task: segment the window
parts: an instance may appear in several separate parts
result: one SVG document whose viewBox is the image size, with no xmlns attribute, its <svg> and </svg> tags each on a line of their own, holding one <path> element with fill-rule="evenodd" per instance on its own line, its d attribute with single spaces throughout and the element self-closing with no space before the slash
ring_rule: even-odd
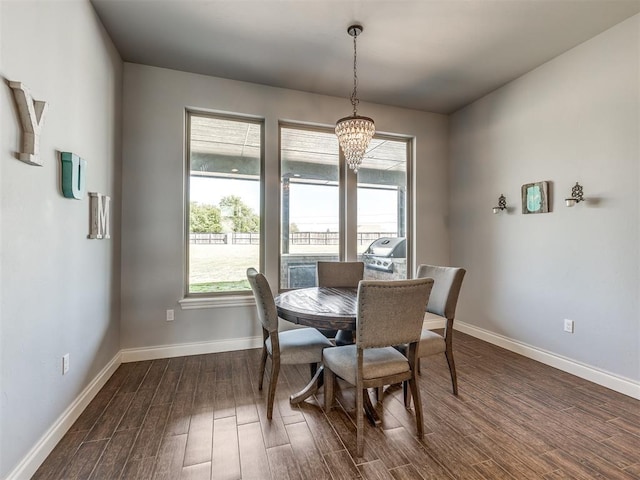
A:
<svg viewBox="0 0 640 480">
<path fill-rule="evenodd" d="M 365 278 L 374 279 L 407 279 L 407 167 L 410 154 L 410 143 L 408 139 L 374 138 L 363 161 L 363 168 L 358 172 L 357 195 L 357 245 L 358 259 L 365 262 Z"/>
<path fill-rule="evenodd" d="M 350 171 L 346 172 L 335 134 L 332 129 L 314 129 L 300 126 L 280 125 L 281 196 L 280 289 L 299 288 L 316 285 L 316 262 L 320 260 L 336 261 L 356 258 L 365 262 L 365 278 L 378 279 L 392 279 L 407 278 L 407 200 L 408 170 L 412 140 L 403 138 L 377 137 L 373 139 L 357 177 Z"/>
<path fill-rule="evenodd" d="M 339 169 L 338 144 L 335 134 L 329 131 L 322 131 L 282 126 L 280 130 L 281 182 L 281 249 L 280 288 L 285 289 L 315 285 L 315 261 L 320 260 L 337 260 L 341 258 Z"/>
<path fill-rule="evenodd" d="M 251 291 L 246 278 L 246 268 L 251 267 L 259 268 L 261 264 L 260 252 L 261 214 L 261 184 L 263 132 L 262 121 L 236 117 L 215 116 L 187 111 L 187 143 L 186 214 L 188 235 L 186 289 L 187 295 L 207 295 Z"/>
</svg>

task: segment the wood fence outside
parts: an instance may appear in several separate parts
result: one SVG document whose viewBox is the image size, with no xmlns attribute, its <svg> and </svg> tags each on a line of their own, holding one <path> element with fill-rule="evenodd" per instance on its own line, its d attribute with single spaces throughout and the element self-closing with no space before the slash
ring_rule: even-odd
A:
<svg viewBox="0 0 640 480">
<path fill-rule="evenodd" d="M 260 245 L 260 233 L 234 233 L 190 233 L 190 244 L 211 244 L 222 245 L 227 244 L 250 245 Z M 339 232 L 296 232 L 290 234 L 290 245 L 337 245 L 339 242 Z M 382 237 L 397 237 L 397 232 L 365 232 L 357 234 L 357 241 L 359 245 L 368 245 L 375 240 Z"/>
</svg>

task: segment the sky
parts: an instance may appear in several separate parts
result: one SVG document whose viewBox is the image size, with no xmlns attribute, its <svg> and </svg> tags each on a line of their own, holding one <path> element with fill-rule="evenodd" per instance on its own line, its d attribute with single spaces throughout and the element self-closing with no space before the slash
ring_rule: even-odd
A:
<svg viewBox="0 0 640 480">
<path fill-rule="evenodd" d="M 300 231 L 338 231 L 339 201 L 337 187 L 292 184 L 290 192 L 290 222 L 295 223 Z M 217 205 L 222 197 L 230 195 L 237 195 L 257 213 L 259 213 L 260 197 L 260 182 L 237 179 L 222 179 L 191 176 L 191 201 L 207 204 Z M 358 219 L 359 229 L 369 231 L 396 232 L 396 193 L 387 190 L 358 189 Z"/>
</svg>

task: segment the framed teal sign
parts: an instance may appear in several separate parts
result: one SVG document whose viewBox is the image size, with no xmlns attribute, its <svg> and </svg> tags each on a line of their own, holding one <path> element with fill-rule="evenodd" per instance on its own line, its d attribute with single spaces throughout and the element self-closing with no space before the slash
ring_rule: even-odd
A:
<svg viewBox="0 0 640 480">
<path fill-rule="evenodd" d="M 544 213 L 549 213 L 548 194 L 548 182 L 545 181 L 522 185 L 522 214 Z"/>
</svg>

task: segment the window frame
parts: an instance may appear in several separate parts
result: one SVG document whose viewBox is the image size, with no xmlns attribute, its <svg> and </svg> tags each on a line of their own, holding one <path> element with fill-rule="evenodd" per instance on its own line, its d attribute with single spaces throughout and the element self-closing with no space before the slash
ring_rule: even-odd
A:
<svg viewBox="0 0 640 480">
<path fill-rule="evenodd" d="M 400 134 L 376 133 L 372 139 L 395 141 L 398 142 L 404 142 L 406 147 L 406 162 L 405 166 L 406 182 L 406 200 L 405 225 L 407 280 L 414 277 L 416 267 L 413 262 L 414 238 L 414 225 L 416 220 L 413 213 L 415 205 L 414 186 L 415 181 L 413 171 L 414 171 L 415 145 L 416 140 L 414 136 Z M 354 195 L 356 199 L 353 203 L 355 204 L 354 221 L 352 225 L 354 230 L 354 260 L 357 259 L 357 233 L 357 176 L 354 188 Z M 346 161 L 342 160 L 347 170 Z M 343 157 L 342 150 L 339 155 Z M 365 157 L 362 162 L 367 162 Z"/>
<path fill-rule="evenodd" d="M 339 223 L 339 261 L 354 261 L 358 258 L 357 247 L 357 207 L 358 185 L 357 177 L 348 167 L 342 150 L 338 145 L 338 155 Z M 406 180 L 406 215 L 405 224 L 407 248 L 406 247 L 407 278 L 413 278 L 415 269 L 413 262 L 414 202 L 415 204 L 413 169 L 415 145 L 415 137 L 409 135 L 380 133 L 376 133 L 373 139 L 404 142 L 406 146 L 406 162 L 405 166 Z M 277 278 L 278 292 L 293 290 L 288 288 L 281 288 L 282 244 L 282 129 L 286 128 L 326 133 L 334 133 L 334 128 L 329 126 L 300 123 L 289 121 L 279 121 L 278 126 L 278 183 L 279 187 L 278 226 L 278 273 Z"/>
<path fill-rule="evenodd" d="M 185 141 L 184 150 L 185 154 L 183 164 L 183 233 L 184 237 L 183 276 L 183 297 L 180 302 L 182 309 L 192 309 L 249 305 L 253 303 L 253 295 L 251 289 L 219 292 L 213 292 L 193 293 L 189 291 L 190 257 L 190 195 L 191 173 L 191 118 L 195 116 L 257 124 L 260 130 L 259 177 L 259 191 L 260 206 L 259 210 L 260 224 L 259 234 L 260 236 L 258 270 L 264 271 L 265 257 L 265 215 L 266 211 L 265 198 L 265 118 L 259 116 L 217 111 L 192 108 L 185 108 L 184 119 L 184 137 Z"/>
</svg>

